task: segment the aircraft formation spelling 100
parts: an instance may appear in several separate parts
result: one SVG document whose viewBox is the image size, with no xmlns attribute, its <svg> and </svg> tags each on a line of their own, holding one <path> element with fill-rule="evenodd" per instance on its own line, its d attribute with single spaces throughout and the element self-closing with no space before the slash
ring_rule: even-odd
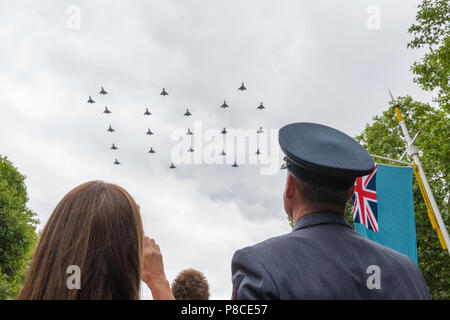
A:
<svg viewBox="0 0 450 320">
<path fill-rule="evenodd" d="M 103 113 L 107 115 L 113 113 L 106 105 Z M 243 82 L 237 90 L 243 91 L 247 90 Z M 102 86 L 99 94 L 104 95 L 109 94 Z M 169 95 L 164 87 L 159 95 L 165 96 Z M 223 103 L 220 107 L 224 109 L 229 108 L 225 99 Z M 266 108 L 261 101 L 259 106 L 255 109 L 262 110 Z M 87 103 L 91 104 L 96 103 L 90 95 L 87 102 Z M 192 116 L 192 114 L 188 108 L 184 114 L 187 117 Z M 143 115 L 148 116 L 152 115 L 147 107 Z M 110 124 L 107 131 L 111 133 L 115 132 L 115 131 Z M 110 149 L 114 151 L 118 149 L 113 142 Z M 149 128 L 145 135 L 152 135 L 154 134 Z M 151 147 L 148 153 L 153 154 L 157 152 Z M 188 128 L 186 135 L 193 135 L 193 132 Z M 122 164 L 116 158 L 113 164 L 116 165 Z M 228 134 L 225 127 L 221 132 L 222 135 Z M 176 167 L 172 162 L 168 169 L 175 169 Z M 239 166 L 235 160 L 232 166 L 235 168 Z M 261 153 L 258 147 L 255 154 L 260 155 Z M 190 152 L 194 152 L 194 150 L 191 146 L 187 151 Z M 219 154 L 224 157 L 226 154 L 224 150 Z M 263 133 L 262 127 L 255 133 Z"/>
</svg>

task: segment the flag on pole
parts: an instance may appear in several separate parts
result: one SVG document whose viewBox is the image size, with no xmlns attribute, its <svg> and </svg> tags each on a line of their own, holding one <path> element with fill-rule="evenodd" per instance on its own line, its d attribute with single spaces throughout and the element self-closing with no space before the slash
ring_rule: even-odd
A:
<svg viewBox="0 0 450 320">
<path fill-rule="evenodd" d="M 413 197 L 412 190 L 412 182 L 413 168 L 407 167 L 390 166 L 381 164 L 376 164 L 374 170 L 371 174 L 356 179 L 355 184 L 355 190 L 352 197 L 354 226 L 356 231 L 374 241 L 408 256 L 417 264 L 417 252 Z"/>
</svg>

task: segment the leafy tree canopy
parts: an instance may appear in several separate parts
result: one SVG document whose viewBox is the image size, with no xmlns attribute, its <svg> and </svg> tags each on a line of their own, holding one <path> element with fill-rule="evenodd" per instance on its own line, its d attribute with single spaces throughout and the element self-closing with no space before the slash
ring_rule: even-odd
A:
<svg viewBox="0 0 450 320">
<path fill-rule="evenodd" d="M 22 285 L 24 278 L 25 270 L 29 262 L 33 246 L 37 238 L 36 229 L 38 222 L 35 218 L 36 214 L 27 208 L 26 204 L 28 200 L 26 188 L 24 181 L 25 177 L 18 172 L 18 171 L 6 157 L 0 156 L 0 299 L 14 298 L 18 293 Z"/>
<path fill-rule="evenodd" d="M 411 68 L 412 72 L 417 76 L 413 80 L 420 85 L 424 90 L 430 91 L 436 89 L 438 94 L 435 100 L 448 114 L 450 112 L 449 101 L 450 55 L 450 2 L 447 0 L 424 0 L 419 6 L 419 10 L 416 17 L 417 23 L 412 25 L 407 31 L 415 37 L 406 45 L 413 49 L 423 48 L 428 49 L 420 61 L 416 61 Z"/>
</svg>

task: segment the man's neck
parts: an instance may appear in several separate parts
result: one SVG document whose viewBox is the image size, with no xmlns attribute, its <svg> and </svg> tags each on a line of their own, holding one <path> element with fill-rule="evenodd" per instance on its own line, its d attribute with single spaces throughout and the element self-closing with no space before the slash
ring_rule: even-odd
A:
<svg viewBox="0 0 450 320">
<path fill-rule="evenodd" d="M 333 212 L 340 213 L 344 214 L 345 210 L 345 206 L 343 209 L 341 206 L 330 204 L 326 204 L 322 205 L 309 206 L 305 205 L 300 205 L 294 209 L 292 218 L 294 223 L 294 225 L 302 218 L 307 215 L 310 214 L 318 212 Z"/>
</svg>

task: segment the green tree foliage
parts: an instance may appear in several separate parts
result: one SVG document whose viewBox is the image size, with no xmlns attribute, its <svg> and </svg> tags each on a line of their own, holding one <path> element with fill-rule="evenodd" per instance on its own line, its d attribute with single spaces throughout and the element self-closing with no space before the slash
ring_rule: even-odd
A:
<svg viewBox="0 0 450 320">
<path fill-rule="evenodd" d="M 26 204 L 28 200 L 26 188 L 24 182 L 25 177 L 19 173 L 9 160 L 5 157 L 0 156 L 0 299 L 7 299 L 16 297 L 20 290 L 24 280 L 25 272 L 30 260 L 32 250 L 37 239 L 36 228 L 39 221 L 35 218 L 36 214 L 27 208 Z"/>
<path fill-rule="evenodd" d="M 445 111 L 450 112 L 449 103 L 450 52 L 450 2 L 447 0 L 424 0 L 419 6 L 419 10 L 416 17 L 417 23 L 412 25 L 407 31 L 415 37 L 408 43 L 408 47 L 414 49 L 423 48 L 428 49 L 420 61 L 417 61 L 412 65 L 411 69 L 416 76 L 413 80 L 417 83 L 425 90 L 432 90 L 437 89 L 437 96 L 435 100 L 441 107 Z"/>
<path fill-rule="evenodd" d="M 413 101 L 410 96 L 397 98 L 397 100 L 411 136 L 420 130 L 420 134 L 414 144 L 420 149 L 420 158 L 426 175 L 444 221 L 448 228 L 450 222 L 449 215 L 450 143 L 450 120 L 447 112 L 434 108 L 428 104 Z M 426 207 L 416 180 L 414 179 L 413 190 L 415 213 L 419 267 L 425 277 L 433 299 L 450 299 L 450 257 L 447 251 L 442 249 L 436 232 L 432 228 L 428 216 Z M 399 159 L 406 147 L 406 143 L 392 107 L 379 116 L 375 116 L 372 124 L 366 126 L 365 130 L 356 138 L 370 153 L 395 159 Z M 347 208 L 347 220 L 352 220 L 349 208 Z M 407 156 L 406 161 L 412 162 L 413 160 Z"/>
</svg>

